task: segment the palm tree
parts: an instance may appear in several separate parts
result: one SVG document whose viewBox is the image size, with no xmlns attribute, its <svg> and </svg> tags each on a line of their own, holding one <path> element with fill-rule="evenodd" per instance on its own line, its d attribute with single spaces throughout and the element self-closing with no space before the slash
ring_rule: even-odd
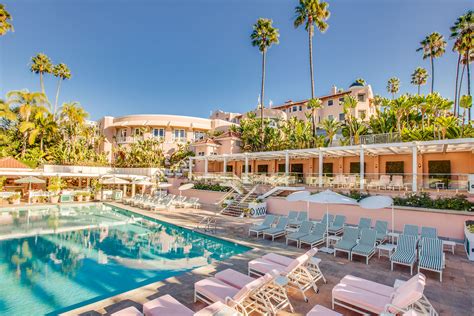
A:
<svg viewBox="0 0 474 316">
<path fill-rule="evenodd" d="M 268 49 L 274 44 L 278 44 L 279 40 L 278 41 L 279 35 L 278 30 L 272 26 L 272 19 L 259 18 L 253 27 L 253 31 L 251 35 L 251 40 L 252 46 L 257 47 L 262 54 L 262 69 L 261 92 L 260 112 L 261 116 L 261 137 L 263 140 L 264 134 L 264 123 L 263 119 L 264 111 L 264 96 L 265 74 L 265 67 L 266 53 Z"/>
<path fill-rule="evenodd" d="M 63 130 L 63 135 L 66 139 L 70 139 L 71 143 L 71 149 L 75 149 L 77 139 L 84 127 L 88 114 L 80 105 L 78 102 L 73 102 L 69 103 L 63 103 L 60 114 L 60 125 Z"/>
<path fill-rule="evenodd" d="M 0 4 L 0 36 L 6 35 L 5 34 L 9 31 L 14 31 L 13 25 L 9 22 L 13 19 L 12 18 L 9 12 L 6 10 L 4 5 L 2 4 Z"/>
<path fill-rule="evenodd" d="M 455 108 L 456 110 L 456 100 L 458 97 L 457 87 L 458 80 L 459 68 L 463 58 L 464 58 L 467 72 L 468 88 L 468 95 L 471 95 L 470 88 L 470 66 L 469 68 L 471 54 L 474 49 L 474 39 L 473 41 L 474 33 L 474 15 L 473 11 L 468 11 L 466 14 L 458 18 L 455 23 L 451 28 L 451 34 L 450 38 L 455 39 L 455 43 L 453 47 L 453 51 L 458 51 L 458 58 L 456 78 Z M 469 120 L 470 118 L 470 111 L 469 113 Z"/>
<path fill-rule="evenodd" d="M 311 119 L 312 135 L 314 136 L 316 133 L 316 125 L 315 114 L 316 110 L 319 110 L 323 108 L 322 101 L 319 99 L 313 99 L 315 98 L 308 100 L 307 105 L 311 110 Z"/>
<path fill-rule="evenodd" d="M 428 75 L 427 70 L 421 67 L 417 67 L 411 76 L 411 84 L 416 85 L 418 90 L 417 94 L 420 95 L 420 89 L 421 85 L 425 85 L 427 81 Z"/>
<path fill-rule="evenodd" d="M 464 109 L 463 113 L 462 124 L 462 128 L 464 131 L 465 119 L 466 115 L 466 111 L 469 112 L 472 106 L 472 96 L 467 95 L 463 95 L 460 99 L 460 107 Z"/>
<path fill-rule="evenodd" d="M 352 140 L 352 131 L 351 127 L 352 123 L 352 110 L 356 108 L 357 104 L 357 99 L 354 97 L 350 95 L 345 95 L 343 100 L 342 103 L 343 109 L 349 128 L 350 139 Z"/>
<path fill-rule="evenodd" d="M 46 55 L 42 53 L 38 53 L 36 56 L 32 57 L 31 61 L 32 63 L 30 67 L 31 72 L 32 72 L 36 73 L 40 75 L 40 84 L 42 93 L 45 94 L 43 75 L 46 73 L 52 73 L 52 64 L 50 58 Z"/>
<path fill-rule="evenodd" d="M 328 146 L 331 146 L 335 135 L 337 134 L 337 132 L 342 126 L 341 122 L 337 121 L 333 119 L 325 119 L 320 123 L 320 127 L 325 131 L 328 139 Z"/>
<path fill-rule="evenodd" d="M 58 78 L 58 82 L 56 96 L 53 114 L 54 118 L 56 115 L 59 96 L 60 88 L 62 80 L 69 79 L 71 78 L 71 74 L 70 70 L 66 64 L 62 63 L 55 65 L 52 70 L 53 75 Z"/>
<path fill-rule="evenodd" d="M 58 127 L 54 119 L 54 115 L 45 107 L 41 106 L 36 108 L 33 116 L 34 122 L 34 127 L 31 131 L 29 137 L 29 145 L 33 145 L 38 137 L 40 141 L 40 150 L 43 151 L 44 149 L 44 144 L 45 140 L 51 140 L 57 131 Z"/>
<path fill-rule="evenodd" d="M 387 91 L 392 94 L 392 99 L 396 98 L 395 97 L 395 94 L 399 92 L 400 85 L 400 81 L 398 78 L 394 77 L 393 77 L 389 79 L 387 83 Z"/>
<path fill-rule="evenodd" d="M 9 103 L 4 101 L 5 100 L 0 99 L 0 118 L 2 118 L 9 121 L 15 121 L 17 118 L 16 114 L 10 108 L 10 107 Z"/>
<path fill-rule="evenodd" d="M 322 34 L 327 30 L 328 26 L 326 21 L 330 18 L 330 13 L 328 9 L 329 3 L 318 0 L 299 0 L 299 5 L 295 9 L 295 14 L 294 27 L 297 28 L 305 23 L 305 29 L 308 33 L 309 49 L 310 74 L 311 80 L 311 99 L 315 99 L 314 90 L 313 64 L 312 47 L 312 39 L 314 32 L 314 24 Z"/>
<path fill-rule="evenodd" d="M 417 51 L 423 51 L 423 59 L 430 58 L 431 70 L 431 94 L 434 89 L 434 59 L 442 56 L 445 52 L 446 42 L 441 34 L 434 32 L 427 36 L 424 40 L 420 42 L 421 47 L 418 48 Z"/>
<path fill-rule="evenodd" d="M 38 107 L 43 107 L 48 104 L 46 97 L 43 93 L 35 92 L 30 92 L 27 90 L 22 90 L 20 91 L 12 91 L 7 94 L 8 102 L 13 105 L 17 106 L 19 110 L 19 115 L 21 120 L 19 124 L 19 130 L 23 136 L 23 145 L 21 154 L 23 158 L 25 153 L 29 134 L 31 130 L 35 127 L 33 122 L 31 122 L 31 116 L 34 110 Z"/>
</svg>

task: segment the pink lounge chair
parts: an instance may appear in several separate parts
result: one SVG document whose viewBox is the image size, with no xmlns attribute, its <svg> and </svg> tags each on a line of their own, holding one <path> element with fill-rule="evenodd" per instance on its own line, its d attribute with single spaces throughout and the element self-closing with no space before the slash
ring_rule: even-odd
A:
<svg viewBox="0 0 474 316">
<path fill-rule="evenodd" d="M 182 304 L 170 295 L 164 295 L 160 297 L 148 302 L 143 305 L 143 310 L 144 314 L 134 307 L 129 307 L 112 314 L 112 316 L 165 316 L 213 316 L 224 308 L 224 304 L 217 302 L 202 309 L 195 313 L 193 311 Z M 236 310 L 234 315 L 241 315 Z"/>
<path fill-rule="evenodd" d="M 361 313 L 372 312 L 370 313 L 380 314 L 384 312 L 399 313 L 408 312 L 413 309 L 422 315 L 438 315 L 434 308 L 428 300 L 423 294 L 425 285 L 425 278 L 423 274 L 418 274 L 409 280 L 403 283 L 397 288 L 393 288 L 367 280 L 351 276 L 347 276 L 341 280 L 341 282 L 334 287 L 332 293 L 332 306 L 338 305 L 357 312 Z"/>
<path fill-rule="evenodd" d="M 248 265 L 248 275 L 262 275 L 270 271 L 274 270 L 288 279 L 288 286 L 292 287 L 301 292 L 306 302 L 308 300 L 305 294 L 307 290 L 312 289 L 317 293 L 319 292 L 316 282 L 321 279 L 325 280 L 319 268 L 319 259 L 313 257 L 317 252 L 317 248 L 312 248 L 302 255 L 294 259 L 274 254 L 268 254 L 260 258 L 250 261 Z"/>
<path fill-rule="evenodd" d="M 343 316 L 343 315 L 339 313 L 329 309 L 325 307 L 320 305 L 315 305 L 312 310 L 307 313 L 306 316 Z"/>
<path fill-rule="evenodd" d="M 256 279 L 250 277 L 234 270 L 228 269 L 218 273 L 213 277 L 206 278 L 195 283 L 195 301 L 200 300 L 208 304 L 219 302 L 229 305 L 240 312 L 245 315 L 255 312 L 265 314 L 276 314 L 276 312 L 287 307 L 293 312 L 293 308 L 288 298 L 284 289 L 273 282 L 278 275 L 278 271 L 272 271 Z"/>
</svg>

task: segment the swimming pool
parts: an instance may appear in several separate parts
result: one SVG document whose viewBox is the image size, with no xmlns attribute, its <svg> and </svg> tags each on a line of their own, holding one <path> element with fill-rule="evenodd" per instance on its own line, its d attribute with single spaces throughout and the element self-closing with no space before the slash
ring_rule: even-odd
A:
<svg viewBox="0 0 474 316">
<path fill-rule="evenodd" d="M 9 209 L 0 209 L 0 314 L 25 315 L 55 314 L 147 284 L 155 282 L 247 251 L 251 248 L 208 236 L 177 226 L 149 218 L 138 217 L 132 213 L 122 209 L 98 203 L 76 205 Z"/>
</svg>

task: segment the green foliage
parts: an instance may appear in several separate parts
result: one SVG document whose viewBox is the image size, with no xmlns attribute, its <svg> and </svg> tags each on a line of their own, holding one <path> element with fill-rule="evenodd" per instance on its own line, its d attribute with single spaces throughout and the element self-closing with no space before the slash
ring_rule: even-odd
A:
<svg viewBox="0 0 474 316">
<path fill-rule="evenodd" d="M 117 167 L 132 167 L 136 168 L 143 167 L 160 167 L 164 165 L 165 159 L 162 147 L 162 141 L 155 139 L 143 139 L 133 143 L 128 146 L 119 146 L 115 151 L 115 161 L 114 165 Z"/>
<path fill-rule="evenodd" d="M 173 170 L 177 170 L 183 167 L 187 167 L 188 166 L 188 162 L 187 158 L 195 155 L 193 151 L 191 150 L 189 142 L 184 144 L 179 144 L 177 145 L 177 149 L 170 155 L 169 159 L 170 169 Z"/>
<path fill-rule="evenodd" d="M 6 35 L 5 34 L 9 31 L 14 31 L 13 25 L 11 23 L 12 18 L 9 12 L 8 12 L 3 4 L 0 4 L 0 36 Z"/>
<path fill-rule="evenodd" d="M 59 177 L 54 177 L 50 179 L 48 187 L 48 191 L 55 193 L 57 193 L 63 189 L 65 186 L 66 188 L 66 183 Z"/>
<path fill-rule="evenodd" d="M 4 176 L 0 177 L 0 191 L 3 191 L 4 186 L 6 179 L 6 178 L 7 177 Z"/>
<path fill-rule="evenodd" d="M 229 189 L 231 188 L 222 186 L 219 184 L 215 184 L 200 182 L 196 182 L 193 188 L 193 189 L 200 190 L 204 190 L 222 192 L 227 192 L 231 190 Z"/>
<path fill-rule="evenodd" d="M 462 195 L 458 195 L 451 197 L 444 197 L 446 198 L 439 197 L 436 199 L 432 199 L 428 193 L 424 192 L 419 194 L 413 193 L 414 194 L 409 194 L 405 197 L 394 197 L 394 204 L 398 206 L 417 207 L 437 209 L 455 210 L 468 211 L 472 211 L 474 204 L 468 201 L 466 196 Z"/>
</svg>

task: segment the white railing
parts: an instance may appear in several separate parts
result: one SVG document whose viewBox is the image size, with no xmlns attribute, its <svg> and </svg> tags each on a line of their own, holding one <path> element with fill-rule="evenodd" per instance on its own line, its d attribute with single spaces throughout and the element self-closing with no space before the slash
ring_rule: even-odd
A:
<svg viewBox="0 0 474 316">
<path fill-rule="evenodd" d="M 46 173 L 66 173 L 89 174 L 108 175 L 108 174 L 145 176 L 150 177 L 163 170 L 159 168 L 123 168 L 105 167 L 83 166 L 54 165 L 44 165 L 42 170 Z"/>
<path fill-rule="evenodd" d="M 397 143 L 402 141 L 400 133 L 397 132 L 395 133 L 371 134 L 367 135 L 363 135 L 356 137 L 352 136 L 348 142 L 344 142 L 344 138 L 341 134 L 336 135 L 330 147 L 345 146 L 359 145 L 378 144 Z"/>
</svg>

